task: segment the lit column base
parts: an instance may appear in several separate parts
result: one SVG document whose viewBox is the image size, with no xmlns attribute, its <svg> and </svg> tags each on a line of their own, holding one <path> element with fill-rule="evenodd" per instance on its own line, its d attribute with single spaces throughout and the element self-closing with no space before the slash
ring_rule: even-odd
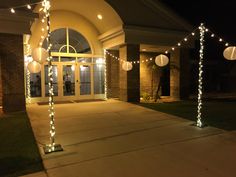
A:
<svg viewBox="0 0 236 177">
<path fill-rule="evenodd" d="M 204 123 L 198 124 L 199 123 L 195 123 L 191 125 L 198 127 L 199 128 L 204 128 L 208 126 L 208 125 Z"/>
<path fill-rule="evenodd" d="M 55 152 L 63 151 L 63 149 L 61 145 L 60 144 L 56 144 L 54 147 L 54 148 L 53 150 L 51 145 L 46 145 L 43 147 L 45 155 L 46 154 L 47 154 Z"/>
</svg>

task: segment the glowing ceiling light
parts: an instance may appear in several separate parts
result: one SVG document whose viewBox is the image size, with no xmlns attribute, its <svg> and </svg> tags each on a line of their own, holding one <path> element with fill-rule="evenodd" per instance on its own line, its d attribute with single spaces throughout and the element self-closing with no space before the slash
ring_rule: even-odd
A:
<svg viewBox="0 0 236 177">
<path fill-rule="evenodd" d="M 101 20 L 103 19 L 103 16 L 100 14 L 98 14 L 97 17 L 100 21 Z"/>
</svg>

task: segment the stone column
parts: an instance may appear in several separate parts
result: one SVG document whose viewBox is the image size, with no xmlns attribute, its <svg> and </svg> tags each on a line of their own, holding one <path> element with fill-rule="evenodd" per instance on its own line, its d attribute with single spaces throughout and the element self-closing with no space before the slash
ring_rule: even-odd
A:
<svg viewBox="0 0 236 177">
<path fill-rule="evenodd" d="M 1 68 L 2 90 L 2 102 L 3 110 L 6 114 L 8 112 L 25 111 L 25 99 L 24 76 L 24 66 L 23 43 L 23 36 L 21 35 L 5 34 L 0 34 L 0 50 Z"/>
<path fill-rule="evenodd" d="M 124 71 L 122 68 L 122 61 L 120 61 L 119 76 L 119 80 L 120 92 L 119 96 L 120 100 L 130 102 L 139 102 L 140 100 L 140 65 L 138 64 L 133 65 L 133 69 L 130 71 Z M 139 60 L 140 54 L 140 52 L 139 45 L 127 44 L 122 46 L 121 46 L 119 50 L 119 55 L 122 60 L 127 61 L 135 61 Z"/>
<path fill-rule="evenodd" d="M 175 51 L 171 53 L 170 58 L 170 94 L 171 98 L 175 100 L 179 100 L 180 98 L 180 49 L 176 49 Z"/>
</svg>

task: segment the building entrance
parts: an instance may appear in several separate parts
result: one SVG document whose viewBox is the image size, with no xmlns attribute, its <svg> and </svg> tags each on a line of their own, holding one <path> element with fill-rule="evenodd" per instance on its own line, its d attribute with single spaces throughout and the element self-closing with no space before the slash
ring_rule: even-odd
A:
<svg viewBox="0 0 236 177">
<path fill-rule="evenodd" d="M 51 36 L 52 46 L 51 50 L 53 70 L 53 81 L 54 95 L 55 101 L 77 100 L 86 99 L 103 99 L 105 94 L 104 93 L 105 88 L 104 83 L 104 72 L 105 64 L 103 56 L 94 56 L 91 52 L 90 46 L 85 38 L 79 33 L 73 30 L 67 28 L 65 29 L 59 29 L 52 32 Z M 26 85 L 28 84 L 30 88 L 30 95 L 33 102 L 48 101 L 49 91 L 48 68 L 47 61 L 41 65 L 41 72 L 34 74 L 30 74 L 30 78 L 26 77 Z M 46 42 L 42 45 L 45 49 L 47 47 Z"/>
</svg>

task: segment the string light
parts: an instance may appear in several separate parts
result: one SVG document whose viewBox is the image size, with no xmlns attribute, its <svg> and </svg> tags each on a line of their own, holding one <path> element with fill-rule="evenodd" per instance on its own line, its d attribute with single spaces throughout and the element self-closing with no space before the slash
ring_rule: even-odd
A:
<svg viewBox="0 0 236 177">
<path fill-rule="evenodd" d="M 29 10 L 32 10 L 32 5 L 35 5 L 43 3 L 41 2 L 43 1 L 39 2 L 33 3 L 21 5 L 9 8 L 0 8 L 2 10 L 7 9 L 11 10 L 9 11 L 14 14 L 15 13 L 15 9 L 26 8 Z"/>
<path fill-rule="evenodd" d="M 51 53 L 50 48 L 50 33 L 51 35 L 50 26 L 50 9 L 51 5 L 50 4 L 50 0 L 44 0 L 42 4 L 43 7 L 44 17 L 47 21 L 47 38 L 46 36 L 48 47 L 49 47 L 48 52 L 49 52 L 48 63 L 48 75 L 49 81 L 48 85 L 49 89 L 49 109 L 50 127 L 50 144 L 45 146 L 44 149 L 45 153 L 49 153 L 63 150 L 61 146 L 62 145 L 57 144 L 56 146 L 55 141 L 55 136 L 56 132 L 55 125 L 55 119 L 54 102 L 54 98 L 53 79 L 53 69 Z"/>
<path fill-rule="evenodd" d="M 12 8 L 10 9 L 11 13 L 15 13 L 15 10 Z"/>
<path fill-rule="evenodd" d="M 221 37 L 220 37 L 214 33 L 209 29 L 208 28 L 209 35 L 210 33 L 211 38 L 216 38 L 217 39 L 218 37 L 218 42 L 222 43 L 222 45 L 223 43 L 225 47 L 228 47 L 230 44 L 227 42 Z"/>
<path fill-rule="evenodd" d="M 27 7 L 30 11 L 31 7 L 28 3 Z"/>
<path fill-rule="evenodd" d="M 107 53 L 105 49 L 104 50 L 104 93 L 105 91 L 104 97 L 106 101 L 107 99 L 107 59 L 106 55 Z"/>
<path fill-rule="evenodd" d="M 204 51 L 204 42 L 205 32 L 206 30 L 204 24 L 202 23 L 199 28 L 200 32 L 200 43 L 199 58 L 200 56 L 199 63 L 199 72 L 198 89 L 198 104 L 197 115 L 197 119 L 196 126 L 201 127 L 203 127 L 202 118 L 202 111 L 201 113 L 202 109 L 202 97 L 203 81 L 203 67 Z"/>
<path fill-rule="evenodd" d="M 26 79 L 27 77 L 26 81 L 27 79 L 26 86 L 26 96 L 27 94 L 26 99 L 27 103 L 31 103 L 31 88 L 30 81 L 31 77 L 30 72 L 28 69 L 27 65 L 31 62 L 32 62 L 32 58 L 29 57 L 31 53 L 31 48 L 29 44 L 26 44 L 26 54 L 25 52 L 26 56 L 25 62 L 26 64 Z"/>
<path fill-rule="evenodd" d="M 30 103 L 31 103 L 31 92 L 30 79 L 31 79 L 30 76 L 30 71 L 27 69 L 26 73 L 27 71 L 27 102 Z"/>
</svg>

